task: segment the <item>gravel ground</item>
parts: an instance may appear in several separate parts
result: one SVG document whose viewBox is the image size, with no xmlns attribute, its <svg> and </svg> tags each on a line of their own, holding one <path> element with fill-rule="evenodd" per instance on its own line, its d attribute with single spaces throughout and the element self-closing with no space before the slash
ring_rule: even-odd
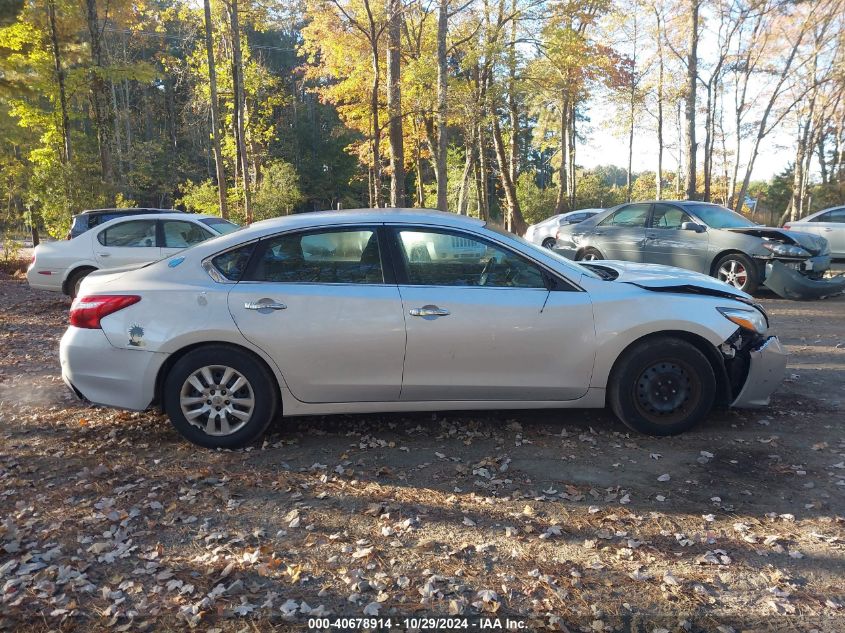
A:
<svg viewBox="0 0 845 633">
<path fill-rule="evenodd" d="M 658 439 L 633 434 L 603 411 L 487 412 L 294 418 L 278 421 L 262 445 L 245 450 L 211 452 L 188 445 L 158 413 L 131 413 L 85 406 L 70 397 L 59 377 L 57 349 L 70 303 L 62 297 L 30 290 L 19 277 L 0 277 L 0 630 L 158 630 L 247 631 L 303 627 L 310 617 L 389 617 L 401 625 L 405 616 L 465 615 L 474 629 L 480 616 L 519 619 L 533 629 L 613 631 L 843 630 L 845 607 L 845 445 L 843 405 L 845 358 L 845 297 L 799 304 L 765 296 L 761 298 L 791 354 L 787 381 L 766 410 L 716 411 L 708 423 L 682 437 Z"/>
</svg>

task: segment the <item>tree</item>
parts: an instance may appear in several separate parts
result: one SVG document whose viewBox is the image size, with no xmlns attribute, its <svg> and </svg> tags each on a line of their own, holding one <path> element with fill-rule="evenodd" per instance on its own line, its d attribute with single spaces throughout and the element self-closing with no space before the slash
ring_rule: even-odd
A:
<svg viewBox="0 0 845 633">
<path fill-rule="evenodd" d="M 216 70 L 212 32 L 210 0 L 203 0 L 204 8 L 204 26 L 210 94 L 211 133 L 219 200 L 219 212 L 223 218 L 228 218 L 228 211 L 225 170 L 221 148 L 220 136 L 219 111 Z"/>
<path fill-rule="evenodd" d="M 389 133 L 391 178 L 390 195 L 390 206 L 397 207 L 405 207 L 405 187 L 403 117 L 401 101 L 400 63 L 401 32 L 403 16 L 401 0 L 388 0 L 388 48 L 387 57 Z"/>
</svg>

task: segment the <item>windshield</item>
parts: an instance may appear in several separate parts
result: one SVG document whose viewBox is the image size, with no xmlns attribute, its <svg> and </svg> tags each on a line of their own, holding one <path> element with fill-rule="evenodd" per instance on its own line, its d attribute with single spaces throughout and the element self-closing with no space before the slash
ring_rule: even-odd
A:
<svg viewBox="0 0 845 633">
<path fill-rule="evenodd" d="M 227 220 L 220 218 L 202 218 L 200 221 L 208 226 L 221 235 L 224 235 L 240 229 L 240 226 Z"/>
<path fill-rule="evenodd" d="M 707 226 L 717 229 L 735 228 L 752 227 L 757 225 L 743 216 L 722 206 L 710 204 L 694 204 L 692 205 L 685 205 L 684 209 L 689 210 L 704 222 Z"/>
<path fill-rule="evenodd" d="M 499 235 L 515 241 L 533 251 L 553 258 L 566 266 L 573 271 L 574 274 L 581 274 L 596 279 L 603 279 L 600 275 L 580 264 L 566 258 L 550 249 L 545 248 L 528 241 L 523 238 L 512 233 L 508 232 L 488 223 L 485 228 Z"/>
</svg>

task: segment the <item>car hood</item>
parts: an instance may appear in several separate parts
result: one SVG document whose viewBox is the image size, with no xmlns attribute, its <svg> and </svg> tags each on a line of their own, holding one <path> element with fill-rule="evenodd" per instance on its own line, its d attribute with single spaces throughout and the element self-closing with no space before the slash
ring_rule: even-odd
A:
<svg viewBox="0 0 845 633">
<path fill-rule="evenodd" d="M 796 245 L 803 248 L 813 255 L 823 254 L 827 248 L 827 241 L 823 237 L 808 233 L 788 231 L 788 230 L 771 227 L 758 227 L 748 227 L 725 229 L 729 231 L 781 242 L 791 245 Z"/>
<path fill-rule="evenodd" d="M 618 283 L 628 283 L 648 290 L 712 295 L 728 297 L 747 302 L 753 300 L 748 294 L 712 277 L 689 270 L 668 266 L 653 264 L 647 264 L 610 260 L 579 262 L 590 269 L 609 269 L 617 275 L 613 280 Z"/>
</svg>

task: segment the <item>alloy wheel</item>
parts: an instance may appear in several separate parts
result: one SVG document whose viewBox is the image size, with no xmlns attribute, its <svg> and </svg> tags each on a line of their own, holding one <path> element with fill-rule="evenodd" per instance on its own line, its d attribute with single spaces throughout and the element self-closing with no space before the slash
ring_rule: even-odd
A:
<svg viewBox="0 0 845 633">
<path fill-rule="evenodd" d="M 223 436 L 232 434 L 238 431 L 249 421 L 255 407 L 255 395 L 249 381 L 239 371 L 224 365 L 204 366 L 190 374 L 181 387 L 179 402 L 181 410 L 187 421 L 207 434 L 214 436 Z"/>
<path fill-rule="evenodd" d="M 724 262 L 719 268 L 717 272 L 717 278 L 739 289 L 743 289 L 747 284 L 749 275 L 745 266 L 739 261 L 731 259 Z"/>
</svg>

